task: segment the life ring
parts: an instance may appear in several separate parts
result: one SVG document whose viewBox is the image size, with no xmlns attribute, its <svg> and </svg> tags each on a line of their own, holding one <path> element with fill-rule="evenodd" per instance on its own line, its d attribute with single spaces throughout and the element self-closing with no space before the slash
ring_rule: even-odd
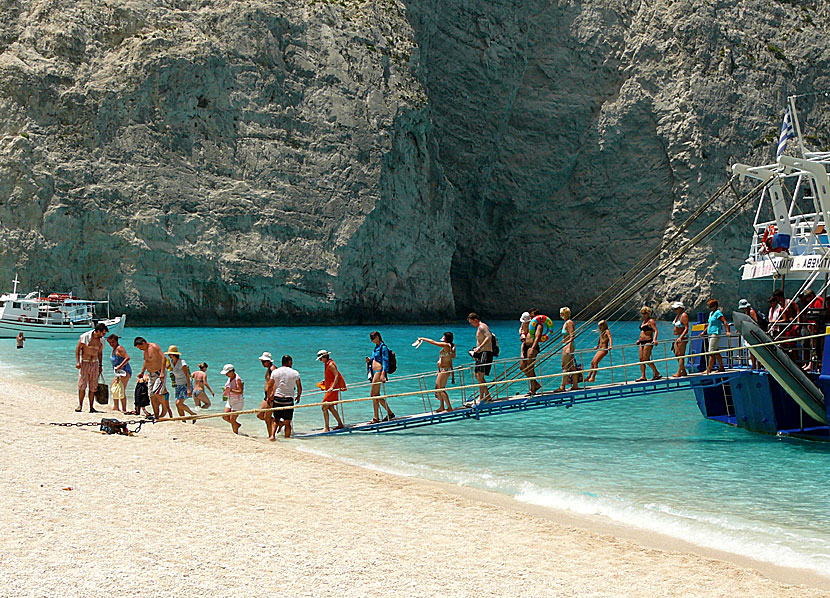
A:
<svg viewBox="0 0 830 598">
<path fill-rule="evenodd" d="M 535 338 L 537 328 L 540 326 L 544 326 L 543 332 L 539 342 L 545 342 L 549 339 L 549 335 L 552 334 L 554 328 L 554 324 L 550 317 L 544 315 L 540 315 L 531 319 L 529 326 L 529 335 L 533 338 Z"/>
<path fill-rule="evenodd" d="M 23 317 L 25 316 L 19 316 L 18 321 L 20 322 L 24 322 L 27 320 Z"/>
<path fill-rule="evenodd" d="M 774 237 L 777 231 L 775 225 L 770 224 L 765 230 L 761 239 L 762 251 L 769 253 L 772 249 L 772 245 Z"/>
</svg>

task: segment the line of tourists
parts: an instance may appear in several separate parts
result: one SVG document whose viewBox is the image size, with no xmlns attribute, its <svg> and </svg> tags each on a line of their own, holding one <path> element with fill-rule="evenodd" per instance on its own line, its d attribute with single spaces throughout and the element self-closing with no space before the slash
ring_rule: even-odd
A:
<svg viewBox="0 0 830 598">
<path fill-rule="evenodd" d="M 129 414 L 152 416 L 156 418 L 173 417 L 167 381 L 168 374 L 177 414 L 195 416 L 196 412 L 186 404 L 191 397 L 197 408 L 208 409 L 216 395 L 207 380 L 208 363 L 203 362 L 192 373 L 177 345 L 171 345 L 164 352 L 158 344 L 136 336 L 133 345 L 143 352 L 143 363 L 137 377 L 134 411 L 126 411 L 126 387 L 133 375 L 129 355 L 115 334 L 106 337 L 111 350 L 110 361 L 114 374 L 111 394 L 114 409 Z M 815 334 L 824 324 L 824 302 L 811 291 L 804 292 L 796 301 L 789 300 L 780 289 L 770 296 L 767 316 L 752 307 L 747 299 L 741 299 L 738 308 L 774 337 L 793 338 L 783 346 L 794 358 L 799 358 L 809 368 L 820 358 L 822 343 L 815 339 L 799 343 L 797 337 Z M 259 359 L 265 370 L 264 396 L 258 416 L 264 422 L 270 441 L 281 431 L 286 438 L 291 436 L 294 406 L 299 404 L 303 391 L 300 375 L 293 367 L 292 356 L 283 355 L 278 366 L 270 352 L 263 352 Z M 615 344 L 607 321 L 600 319 L 594 356 L 583 380 L 583 365 L 576 360 L 576 330 L 569 307 L 562 307 L 558 313 L 562 322 L 560 342 L 562 374 L 559 387 L 553 391 L 579 390 L 580 385 L 595 382 L 600 365 Z M 519 318 L 520 370 L 529 380 L 529 395 L 533 396 L 543 389 L 537 377 L 537 361 L 542 345 L 554 336 L 556 327 L 551 318 L 532 307 Z M 87 392 L 90 412 L 95 412 L 93 398 L 103 371 L 103 339 L 109 330 L 102 322 L 93 329 L 81 335 L 75 353 L 78 371 L 79 412 Z M 373 408 L 371 423 L 390 421 L 396 418 L 382 392 L 382 386 L 397 367 L 395 354 L 386 345 L 379 330 L 369 334 L 374 350 L 365 360 Z M 499 356 L 496 336 L 476 312 L 468 314 L 467 321 L 475 330 L 475 347 L 468 352 L 474 361 L 473 374 L 479 397 L 464 406 L 493 401 L 486 379 L 491 373 L 494 357 Z M 325 431 L 331 431 L 330 418 L 336 420 L 335 431 L 345 427 L 340 408 L 341 392 L 347 390 L 346 382 L 328 350 L 321 349 L 316 356 L 323 366 L 323 380 L 316 385 L 323 392 L 322 409 Z M 453 333 L 447 330 L 439 340 L 419 336 L 413 345 L 429 344 L 439 348 L 434 392 L 439 404 L 436 413 L 454 411 L 446 386 L 450 381 L 455 384 L 456 347 Z M 636 382 L 663 378 L 651 357 L 658 342 L 659 330 L 650 308 L 645 306 L 640 309 L 641 320 L 637 342 L 640 376 Z M 730 327 L 715 298 L 707 302 L 709 316 L 699 335 L 707 337 L 706 349 L 709 354 L 705 373 L 725 370 L 720 348 L 721 338 L 731 336 Z M 237 413 L 244 409 L 244 382 L 229 362 L 220 371 L 227 379 L 223 385 L 224 418 L 238 434 L 241 427 Z M 672 377 L 687 377 L 686 356 L 692 329 L 689 315 L 681 301 L 670 304 L 674 314 L 672 352 L 677 359 L 678 369 Z M 752 368 L 759 367 L 754 356 L 750 356 Z"/>
</svg>

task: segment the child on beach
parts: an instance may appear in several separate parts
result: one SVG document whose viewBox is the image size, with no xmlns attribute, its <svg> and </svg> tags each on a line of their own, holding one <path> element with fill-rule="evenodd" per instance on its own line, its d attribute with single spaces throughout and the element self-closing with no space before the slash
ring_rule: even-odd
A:
<svg viewBox="0 0 830 598">
<path fill-rule="evenodd" d="M 244 384 L 240 376 L 235 371 L 233 364 L 225 364 L 220 372 L 228 377 L 223 389 L 223 398 L 226 402 L 223 419 L 230 424 L 235 434 L 238 434 L 241 425 L 237 420 L 239 415 L 230 415 L 234 412 L 241 411 L 244 407 L 244 395 L 243 397 Z"/>
</svg>

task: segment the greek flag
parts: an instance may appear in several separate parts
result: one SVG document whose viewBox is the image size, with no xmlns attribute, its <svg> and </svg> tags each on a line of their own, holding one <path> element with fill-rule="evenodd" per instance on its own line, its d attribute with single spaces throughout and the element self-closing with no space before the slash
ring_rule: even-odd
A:
<svg viewBox="0 0 830 598">
<path fill-rule="evenodd" d="M 788 106 L 785 113 L 777 149 L 776 159 L 781 156 L 786 148 L 787 140 L 795 138 L 795 135 L 790 112 Z"/>
</svg>

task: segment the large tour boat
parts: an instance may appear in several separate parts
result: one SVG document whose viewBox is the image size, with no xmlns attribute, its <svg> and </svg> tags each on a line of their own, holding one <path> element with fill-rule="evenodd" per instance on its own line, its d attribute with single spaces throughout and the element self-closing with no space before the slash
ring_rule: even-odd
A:
<svg viewBox="0 0 830 598">
<path fill-rule="evenodd" d="M 70 293 L 52 293 L 44 295 L 36 291 L 22 295 L 17 292 L 19 281 L 16 276 L 12 293 L 0 295 L 0 338 L 15 338 L 21 331 L 27 339 L 58 339 L 78 337 L 82 333 L 93 328 L 99 322 L 103 322 L 109 329 L 110 333 L 121 335 L 126 321 L 126 314 L 113 318 L 97 316 L 96 310 L 109 307 L 109 301 L 94 301 L 76 298 Z"/>
</svg>

